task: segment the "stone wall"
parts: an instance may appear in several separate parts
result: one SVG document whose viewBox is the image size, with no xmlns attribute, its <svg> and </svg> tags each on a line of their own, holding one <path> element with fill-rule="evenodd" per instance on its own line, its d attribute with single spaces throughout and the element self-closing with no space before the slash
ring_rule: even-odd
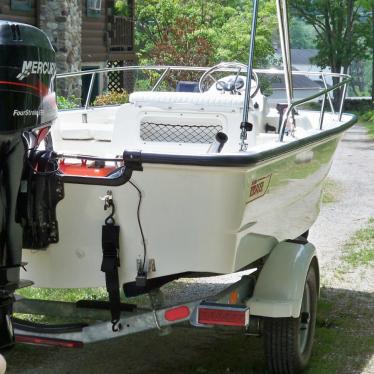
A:
<svg viewBox="0 0 374 374">
<path fill-rule="evenodd" d="M 64 72 L 81 70 L 81 53 L 82 13 L 81 0 L 41 0 L 40 15 L 40 27 L 44 30 L 51 41 L 56 53 L 57 72 L 60 73 Z M 58 80 L 57 90 L 58 95 L 67 96 L 76 95 L 74 96 L 81 97 L 81 78 L 71 78 L 69 79 Z"/>
</svg>

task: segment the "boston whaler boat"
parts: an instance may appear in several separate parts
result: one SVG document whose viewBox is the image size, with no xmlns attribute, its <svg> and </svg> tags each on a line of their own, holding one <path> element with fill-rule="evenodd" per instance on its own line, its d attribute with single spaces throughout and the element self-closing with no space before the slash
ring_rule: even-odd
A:
<svg viewBox="0 0 374 374">
<path fill-rule="evenodd" d="M 349 76 L 329 73 L 340 82 L 302 100 L 293 100 L 292 75 L 320 75 L 326 83 L 326 73 L 291 72 L 286 1 L 277 0 L 278 14 L 283 55 L 284 71 L 253 69 L 253 63 L 258 1 L 254 1 L 249 64 L 221 63 L 211 68 L 177 67 L 120 67 L 117 71 L 143 70 L 160 72 L 160 78 L 151 91 L 131 93 L 128 104 L 95 108 L 89 106 L 95 76 L 115 71 L 108 69 L 62 74 L 57 79 L 76 78 L 89 73 L 92 78 L 85 108 L 60 111 L 49 136 L 48 132 L 53 116 L 44 121 L 40 115 L 45 107 L 53 114 L 50 98 L 53 93 L 53 65 L 45 60 L 27 65 L 21 78 L 6 86 L 10 93 L 15 84 L 36 87 L 30 80 L 50 78 L 45 94 L 38 84 L 41 105 L 28 115 L 37 118 L 32 125 L 15 126 L 14 134 L 22 134 L 18 129 L 37 128 L 22 135 L 27 147 L 23 175 L 13 182 L 13 189 L 21 178 L 15 217 L 23 229 L 23 247 L 22 260 L 26 262 L 27 276 L 39 287 L 74 288 L 107 286 L 111 321 L 56 329 L 31 325 L 18 320 L 13 323 L 19 340 L 33 343 L 36 338 L 45 343 L 74 346 L 189 320 L 193 326 L 218 325 L 240 326 L 257 334 L 264 334 L 269 369 L 273 372 L 293 372 L 303 369 L 309 360 L 313 341 L 319 280 L 317 255 L 314 246 L 307 242 L 307 232 L 318 216 L 324 180 L 330 168 L 333 154 L 344 131 L 355 123 L 355 117 L 342 112 Z M 180 277 L 224 274 L 238 272 L 238 280 L 220 294 L 171 306 L 159 303 L 146 312 L 125 308 L 120 302 L 120 287 L 128 297 L 146 293 L 154 296 L 162 285 Z M 283 75 L 287 90 L 287 104 L 274 107 L 262 93 L 258 77 Z M 180 82 L 173 92 L 159 91 L 170 75 L 182 71 L 201 75 L 199 82 Z M 0 289 L 7 290 L 2 315 L 7 327 L 5 342 L 12 343 L 9 324 L 10 298 L 14 289 L 22 286 L 16 271 L 13 288 L 0 283 Z M 16 311 L 29 313 L 44 303 L 22 299 L 13 305 Z M 13 262 L 2 260 L 4 274 L 21 266 L 20 250 L 14 248 L 17 258 Z M 321 111 L 302 110 L 301 105 L 321 99 Z M 13 106 L 9 122 L 26 116 Z M 331 94 L 340 91 L 340 105 L 336 112 Z M 11 25 L 24 33 L 37 31 L 24 25 Z M 65 303 L 65 311 L 72 307 L 75 317 L 78 306 Z M 2 22 L 1 31 L 9 26 Z M 94 303 L 89 304 L 89 310 L 95 309 Z"/>
</svg>

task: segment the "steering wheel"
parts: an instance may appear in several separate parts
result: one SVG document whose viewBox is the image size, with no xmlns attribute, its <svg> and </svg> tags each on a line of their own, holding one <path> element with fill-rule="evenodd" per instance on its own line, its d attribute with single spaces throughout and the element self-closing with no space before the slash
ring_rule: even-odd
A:
<svg viewBox="0 0 374 374">
<path fill-rule="evenodd" d="M 244 82 L 239 73 L 243 70 L 247 70 L 247 65 L 241 63 L 235 62 L 223 62 L 216 65 L 204 72 L 199 81 L 199 90 L 202 94 L 205 90 L 204 85 L 205 81 L 208 77 L 212 79 L 216 84 L 216 88 L 221 91 L 222 90 L 228 92 L 235 93 L 244 86 Z M 234 79 L 230 79 L 228 82 L 218 81 L 214 78 L 212 74 L 217 71 L 225 69 L 237 69 L 236 77 Z M 257 93 L 259 89 L 259 84 L 258 75 L 253 71 L 251 79 L 255 81 L 254 87 L 251 84 L 251 91 L 250 98 L 253 98 Z"/>
</svg>

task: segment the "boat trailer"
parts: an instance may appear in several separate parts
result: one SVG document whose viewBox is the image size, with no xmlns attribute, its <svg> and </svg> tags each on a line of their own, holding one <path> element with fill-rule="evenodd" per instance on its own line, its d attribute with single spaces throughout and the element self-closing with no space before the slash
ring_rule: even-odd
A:
<svg viewBox="0 0 374 374">
<path fill-rule="evenodd" d="M 159 289 L 148 293 L 150 307 L 138 307 L 133 304 L 121 304 L 121 319 L 115 330 L 110 320 L 109 303 L 93 301 L 79 301 L 75 303 L 37 300 L 17 298 L 13 308 L 16 313 L 37 314 L 86 320 L 90 320 L 94 323 L 77 323 L 62 325 L 48 325 L 26 322 L 14 318 L 14 323 L 16 342 L 78 348 L 86 344 L 141 332 L 157 328 L 162 334 L 168 332 L 173 325 L 185 322 L 189 322 L 191 326 L 200 327 L 211 325 L 235 326 L 249 329 L 253 321 L 249 317 L 249 306 L 245 304 L 254 287 L 254 279 L 252 275 L 258 269 L 252 269 L 235 276 L 238 280 L 214 296 L 191 301 L 181 300 L 174 304 L 166 302 L 163 292 Z M 211 288 L 211 284 L 207 283 L 205 288 L 199 283 L 200 293 L 206 294 L 207 288 Z"/>
<path fill-rule="evenodd" d="M 187 281 L 188 292 L 182 289 L 178 292 L 178 299 L 174 300 L 168 293 L 168 286 L 165 293 L 162 289 L 156 289 L 148 293 L 148 306 L 138 306 L 134 304 L 121 303 L 121 318 L 115 329 L 110 319 L 110 303 L 105 301 L 82 300 L 75 303 L 67 302 L 29 299 L 17 296 L 14 305 L 14 313 L 33 314 L 57 317 L 77 321 L 85 321 L 57 325 L 34 323 L 14 318 L 13 323 L 17 342 L 33 344 L 50 345 L 72 348 L 80 348 L 85 344 L 110 339 L 154 329 L 158 329 L 163 334 L 169 332 L 171 326 L 187 322 L 191 327 L 228 326 L 241 328 L 246 334 L 260 336 L 263 331 L 263 319 L 298 318 L 304 297 L 304 287 L 309 268 L 314 267 L 317 279 L 317 288 L 319 288 L 318 265 L 314 246 L 305 240 L 281 242 L 275 247 L 263 264 L 251 269 L 236 273 L 213 277 L 197 278 Z M 306 319 L 310 320 L 309 311 L 302 311 Z M 271 282 L 278 276 L 277 283 Z M 178 281 L 178 289 L 183 281 Z"/>
</svg>

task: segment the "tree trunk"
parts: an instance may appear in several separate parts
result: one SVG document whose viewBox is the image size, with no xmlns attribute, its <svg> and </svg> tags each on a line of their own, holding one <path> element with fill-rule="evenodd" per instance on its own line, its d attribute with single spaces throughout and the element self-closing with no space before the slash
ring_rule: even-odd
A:
<svg viewBox="0 0 374 374">
<path fill-rule="evenodd" d="M 341 89 L 337 89 L 333 91 L 333 97 L 334 107 L 337 108 L 339 104 L 339 102 L 341 95 Z M 334 73 L 338 73 L 340 74 L 342 70 L 342 66 L 340 65 L 336 66 L 332 66 L 331 68 L 331 72 Z M 340 79 L 341 78 L 335 77 L 333 77 L 332 80 L 333 86 L 337 85 L 339 83 Z"/>
</svg>

